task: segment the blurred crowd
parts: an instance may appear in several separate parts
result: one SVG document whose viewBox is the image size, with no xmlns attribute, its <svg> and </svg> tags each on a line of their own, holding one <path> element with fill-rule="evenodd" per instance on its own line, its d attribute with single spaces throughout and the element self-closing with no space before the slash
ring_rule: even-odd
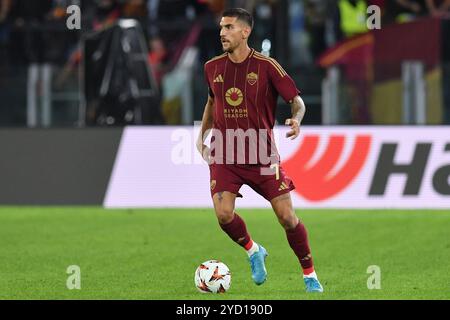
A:
<svg viewBox="0 0 450 320">
<path fill-rule="evenodd" d="M 112 25 L 120 18 L 130 18 L 138 20 L 144 32 L 149 51 L 148 60 L 158 85 L 162 85 L 164 75 L 175 67 L 186 44 L 186 36 L 199 48 L 199 64 L 220 53 L 220 45 L 217 25 L 223 10 L 228 7 L 242 7 L 253 13 L 255 18 L 255 28 L 250 44 L 260 51 L 263 40 L 271 38 L 274 57 L 282 53 L 275 51 L 283 49 L 277 42 L 297 41 L 296 38 L 283 38 L 283 27 L 289 28 L 293 35 L 301 34 L 303 39 L 298 46 L 307 45 L 307 54 L 298 57 L 300 63 L 314 65 L 320 55 L 327 49 L 341 40 L 367 31 L 366 19 L 368 6 L 376 5 L 381 8 L 382 24 L 399 23 L 425 16 L 440 16 L 450 13 L 450 0 L 244 0 L 69 0 L 0 0 L 0 86 L 2 82 L 2 65 L 17 64 L 37 64 L 42 66 L 48 64 L 66 65 L 57 77 L 56 85 L 62 85 L 80 60 L 79 40 L 82 33 L 104 29 Z M 81 6 L 81 31 L 71 31 L 66 28 L 66 8 L 73 4 Z M 280 21 L 280 10 L 288 14 L 290 21 Z M 28 71 L 28 77 L 38 77 L 37 69 L 33 72 Z M 283 61 L 287 68 L 297 57 Z"/>
<path fill-rule="evenodd" d="M 384 26 L 394 23 L 402 23 L 426 16 L 443 16 L 450 13 L 450 0 L 341 0 L 305 0 L 306 25 L 311 37 L 311 50 L 316 58 L 328 47 L 343 39 L 368 31 L 366 21 L 368 7 L 374 5 L 380 7 L 381 19 L 381 25 Z"/>
<path fill-rule="evenodd" d="M 31 62 L 44 60 L 55 61 L 68 58 L 67 52 L 71 45 L 75 45 L 77 34 L 68 32 L 65 28 L 66 8 L 74 3 L 82 8 L 82 31 L 102 29 L 112 24 L 119 18 L 131 18 L 139 20 L 145 31 L 151 53 L 149 59 L 150 63 L 156 67 L 158 80 L 164 70 L 163 64 L 177 49 L 177 44 L 183 31 L 189 29 L 193 22 L 201 18 L 204 25 L 213 26 L 217 23 L 221 12 L 227 7 L 233 6 L 242 7 L 253 13 L 255 17 L 254 44 L 260 45 L 263 38 L 275 39 L 277 11 L 281 2 L 300 3 L 303 7 L 303 15 L 304 27 L 309 36 L 309 46 L 313 56 L 317 57 L 328 47 L 340 40 L 367 31 L 366 20 L 367 6 L 376 5 L 381 8 L 383 25 L 391 23 L 399 23 L 427 15 L 438 16 L 450 12 L 450 0 L 290 0 L 120 0 L 0 0 L 0 45 L 9 49 L 11 59 L 24 59 Z M 217 39 L 217 29 L 212 32 L 205 31 L 198 44 L 202 50 L 201 58 L 204 60 L 220 51 Z"/>
<path fill-rule="evenodd" d="M 14 60 L 20 59 L 29 62 L 40 62 L 44 61 L 59 62 L 70 57 L 69 51 L 75 47 L 80 34 L 75 32 L 70 32 L 66 27 L 66 8 L 74 4 L 80 6 L 82 14 L 82 27 L 81 32 L 98 31 L 112 25 L 120 18 L 128 18 L 137 19 L 141 24 L 148 40 L 149 47 L 152 52 L 149 58 L 150 63 L 158 65 L 171 50 L 180 33 L 180 29 L 190 25 L 186 24 L 205 14 L 217 14 L 223 10 L 224 1 L 216 0 L 211 1 L 167 0 L 29 0 L 0 0 L 0 42 L 2 46 L 8 48 L 9 56 Z"/>
</svg>

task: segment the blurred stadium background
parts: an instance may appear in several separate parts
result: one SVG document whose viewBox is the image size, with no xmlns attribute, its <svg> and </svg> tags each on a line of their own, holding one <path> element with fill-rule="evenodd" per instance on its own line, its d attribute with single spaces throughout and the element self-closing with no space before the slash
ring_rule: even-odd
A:
<svg viewBox="0 0 450 320">
<path fill-rule="evenodd" d="M 444 11 L 436 12 L 426 4 L 445 5 L 449 1 L 334 1 L 318 0 L 256 1 L 194 0 L 148 1 L 144 0 L 52 1 L 2 0 L 0 12 L 0 37 L 1 125 L 19 127 L 76 127 L 136 124 L 187 125 L 201 118 L 206 92 L 203 77 L 203 63 L 221 52 L 217 25 L 224 7 L 243 6 L 255 15 L 255 28 L 249 43 L 256 49 L 277 59 L 294 78 L 309 108 L 304 124 L 446 124 L 450 123 L 449 72 L 449 25 Z M 368 5 L 377 5 L 381 9 L 382 29 L 368 32 L 365 18 Z M 77 3 L 81 8 L 81 30 L 68 30 L 66 7 Z M 289 112 L 286 108 L 279 108 L 279 121 L 283 120 Z M 415 4 L 421 9 L 416 12 L 411 9 Z M 412 112 L 417 102 L 420 110 Z M 124 42 L 130 42 L 130 48 L 124 47 Z M 133 18 L 136 23 L 127 23 Z"/>
<path fill-rule="evenodd" d="M 299 214 L 309 226 L 319 274 L 329 292 L 324 298 L 439 298 L 450 299 L 450 89 L 450 0 L 249 0 L 0 0 L 0 267 L 0 298 L 199 298 L 191 282 L 198 263 L 215 257 L 226 261 L 236 276 L 228 298 L 305 299 L 292 293 L 283 281 L 296 281 L 300 293 L 300 281 L 282 278 L 284 274 L 294 274 L 295 262 L 264 200 L 246 189 L 244 198 L 236 203 L 262 240 L 265 236 L 277 262 L 286 260 L 286 264 L 271 265 L 274 282 L 256 292 L 248 288 L 249 277 L 245 259 L 217 228 L 210 203 L 208 170 L 195 151 L 196 121 L 200 122 L 207 95 L 202 64 L 221 53 L 218 23 L 224 8 L 242 7 L 253 13 L 256 22 L 249 44 L 261 53 L 276 58 L 294 79 L 307 106 L 301 138 L 293 143 L 283 139 L 284 128 L 278 127 L 280 148 L 283 164 L 298 186 L 292 197 Z M 87 279 L 80 294 L 65 289 L 66 267 L 79 264 Z M 386 276 L 382 290 L 375 294 L 366 287 L 368 265 L 379 265 Z M 173 281 L 167 268 L 173 254 L 180 256 L 186 276 Z M 69 30 L 67 24 L 69 5 L 81 7 L 81 29 Z M 371 4 L 380 7 L 381 28 L 369 30 L 366 22 Z M 282 125 L 291 111 L 280 98 L 277 119 Z M 196 237 L 202 225 L 211 242 L 207 245 Z M 121 273 L 116 284 L 104 285 L 104 280 Z M 345 269 L 352 281 L 344 281 L 341 276 Z M 336 262 L 335 253 L 349 264 Z M 187 242 L 190 252 L 179 249 Z M 214 240 L 224 244 L 221 248 L 213 245 Z"/>
</svg>

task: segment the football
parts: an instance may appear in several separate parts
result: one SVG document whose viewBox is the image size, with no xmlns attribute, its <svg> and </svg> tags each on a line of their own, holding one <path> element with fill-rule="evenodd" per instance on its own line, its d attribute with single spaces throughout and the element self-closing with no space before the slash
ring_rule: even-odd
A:
<svg viewBox="0 0 450 320">
<path fill-rule="evenodd" d="M 230 289 L 231 283 L 231 273 L 228 267 L 223 263 L 217 260 L 210 260 L 200 264 L 198 268 L 196 269 L 194 279 L 196 288 L 203 293 L 224 293 Z"/>
</svg>

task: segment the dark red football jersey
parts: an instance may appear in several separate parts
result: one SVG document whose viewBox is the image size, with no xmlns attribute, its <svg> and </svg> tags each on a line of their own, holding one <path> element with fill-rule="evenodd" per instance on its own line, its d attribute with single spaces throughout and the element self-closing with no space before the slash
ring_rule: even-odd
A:
<svg viewBox="0 0 450 320">
<path fill-rule="evenodd" d="M 212 143 L 216 143 L 213 152 L 216 162 L 223 158 L 223 163 L 256 164 L 268 164 L 267 156 L 279 158 L 273 139 L 273 131 L 277 101 L 279 95 L 288 103 L 300 93 L 293 80 L 276 61 L 261 54 L 252 49 L 248 57 L 242 63 L 235 63 L 230 60 L 227 53 L 216 57 L 208 61 L 204 67 L 205 77 L 209 87 L 209 95 L 214 99 L 213 128 L 220 134 L 223 141 L 222 155 L 219 152 L 217 134 L 213 134 Z"/>
</svg>

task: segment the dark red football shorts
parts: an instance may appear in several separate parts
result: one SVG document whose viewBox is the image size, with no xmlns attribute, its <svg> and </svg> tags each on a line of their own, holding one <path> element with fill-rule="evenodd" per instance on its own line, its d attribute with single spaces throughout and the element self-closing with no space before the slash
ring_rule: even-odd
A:
<svg viewBox="0 0 450 320">
<path fill-rule="evenodd" d="M 289 192 L 295 189 L 293 182 L 285 173 L 281 166 L 274 166 L 271 168 L 266 166 L 256 165 L 219 164 L 213 164 L 209 166 L 210 170 L 210 182 L 211 196 L 218 192 L 228 191 L 242 197 L 239 193 L 239 190 L 243 184 L 246 184 L 259 194 L 269 201 L 278 196 Z"/>
</svg>

